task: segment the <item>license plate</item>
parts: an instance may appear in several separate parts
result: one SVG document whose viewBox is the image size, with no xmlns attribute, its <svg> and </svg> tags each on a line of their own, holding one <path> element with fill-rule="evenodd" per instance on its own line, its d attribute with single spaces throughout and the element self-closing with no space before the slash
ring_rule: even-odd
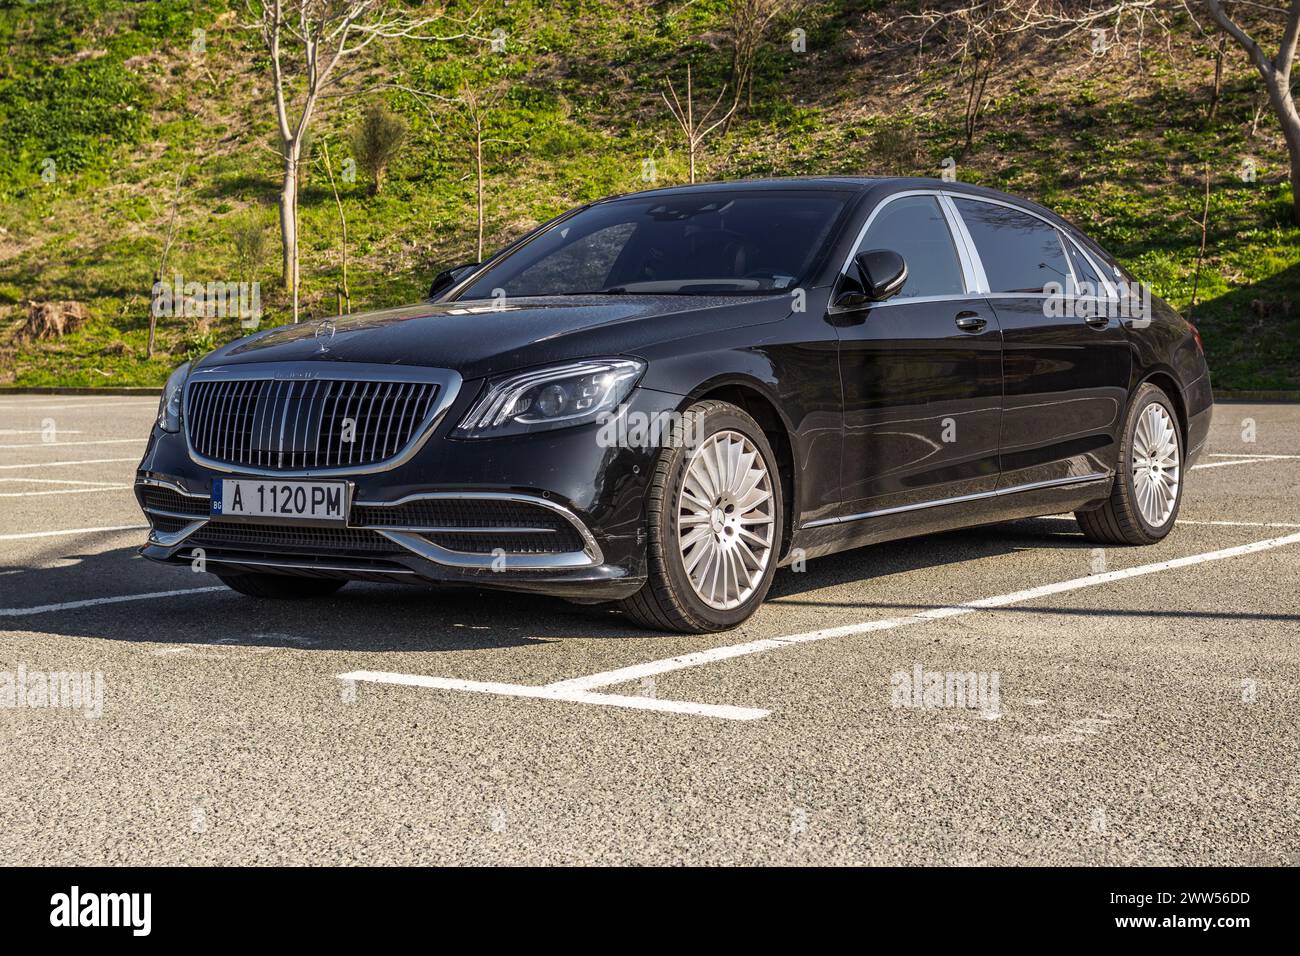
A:
<svg viewBox="0 0 1300 956">
<path fill-rule="evenodd" d="M 273 519 L 282 522 L 305 523 L 346 523 L 349 503 L 349 484 L 343 481 L 279 481 L 259 479 L 213 479 L 211 513 L 213 517 Z"/>
</svg>

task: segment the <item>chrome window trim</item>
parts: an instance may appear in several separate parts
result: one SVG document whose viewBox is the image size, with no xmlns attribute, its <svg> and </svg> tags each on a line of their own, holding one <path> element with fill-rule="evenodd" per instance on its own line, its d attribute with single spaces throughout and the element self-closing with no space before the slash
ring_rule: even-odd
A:
<svg viewBox="0 0 1300 956">
<path fill-rule="evenodd" d="M 1119 297 L 1117 289 L 1106 274 L 1107 270 L 1101 267 L 1097 261 L 1082 244 L 1076 241 L 1067 234 L 1066 238 L 1070 245 L 1080 253 L 1093 269 L 1095 273 L 1106 286 L 1106 296 L 1093 296 L 1089 298 L 1106 298 L 1113 301 L 1118 301 Z"/>
<path fill-rule="evenodd" d="M 184 389 L 182 413 L 182 431 L 191 460 L 204 467 L 228 474 L 281 478 L 331 477 L 378 473 L 394 469 L 410 460 L 427 442 L 458 396 L 463 380 L 455 370 L 422 367 L 338 362 L 276 362 L 200 368 L 190 373 Z M 201 456 L 192 445 L 189 428 L 190 396 L 195 382 L 245 381 L 254 380 L 286 381 L 299 380 L 310 381 L 323 379 L 393 383 L 435 384 L 438 388 L 437 400 L 407 444 L 395 454 L 384 460 L 367 464 L 305 469 L 271 469 L 229 463 Z"/>
<path fill-rule="evenodd" d="M 839 284 L 839 279 L 847 276 L 855 256 L 865 238 L 866 234 L 880 212 L 891 203 L 900 199 L 919 196 L 930 196 L 935 198 L 940 211 L 948 225 L 950 238 L 960 265 L 965 292 L 958 294 L 948 294 L 935 296 L 897 297 L 882 302 L 870 303 L 869 307 L 873 309 L 911 303 L 966 300 L 977 295 L 975 265 L 955 233 L 952 217 L 944 201 L 945 195 L 940 189 L 917 189 L 903 191 L 889 195 L 875 206 L 858 232 L 840 269 L 835 285 Z M 828 314 L 838 314 L 859 309 L 842 309 L 835 306 L 832 302 L 828 307 Z"/>
<path fill-rule="evenodd" d="M 866 519 L 955 504 L 1004 496 L 1022 492 L 1103 480 L 1114 477 L 1112 472 L 1099 472 L 1083 476 L 1077 476 L 1034 482 L 983 492 L 864 512 L 852 515 L 822 519 L 802 525 L 800 530 L 854 522 Z"/>
</svg>

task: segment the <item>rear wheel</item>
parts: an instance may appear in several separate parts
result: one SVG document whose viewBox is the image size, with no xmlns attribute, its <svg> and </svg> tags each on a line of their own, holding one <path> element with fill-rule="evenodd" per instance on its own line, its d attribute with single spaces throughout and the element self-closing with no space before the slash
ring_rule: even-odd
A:
<svg viewBox="0 0 1300 956">
<path fill-rule="evenodd" d="M 644 627 L 693 634 L 729 629 L 746 620 L 765 598 L 776 568 L 781 543 L 782 515 L 781 483 L 772 449 L 758 424 L 742 409 L 724 402 L 708 401 L 696 404 L 686 411 L 683 433 L 697 439 L 689 449 L 678 442 L 662 451 L 652 479 L 647 503 L 649 579 L 639 592 L 620 604 L 626 614 Z"/>
<path fill-rule="evenodd" d="M 1164 538 L 1173 527 L 1181 502 L 1183 471 L 1182 437 L 1176 413 L 1166 393 L 1154 385 L 1144 384 L 1137 391 L 1126 419 L 1117 472 L 1109 500 L 1099 509 L 1076 513 L 1076 518 L 1087 539 L 1103 543 L 1137 545 L 1154 543 Z"/>
<path fill-rule="evenodd" d="M 345 579 L 315 578 L 259 573 L 218 575 L 221 581 L 234 590 L 253 597 L 268 599 L 303 599 L 327 596 L 337 591 L 347 583 Z"/>
</svg>

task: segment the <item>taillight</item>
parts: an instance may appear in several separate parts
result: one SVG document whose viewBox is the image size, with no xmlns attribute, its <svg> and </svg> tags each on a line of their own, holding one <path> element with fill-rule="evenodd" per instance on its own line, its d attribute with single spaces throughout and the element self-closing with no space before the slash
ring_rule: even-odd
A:
<svg viewBox="0 0 1300 956">
<path fill-rule="evenodd" d="M 1198 329 L 1196 325 L 1189 321 L 1186 322 L 1193 336 L 1199 352 L 1203 355 L 1205 351 L 1202 339 Z"/>
</svg>

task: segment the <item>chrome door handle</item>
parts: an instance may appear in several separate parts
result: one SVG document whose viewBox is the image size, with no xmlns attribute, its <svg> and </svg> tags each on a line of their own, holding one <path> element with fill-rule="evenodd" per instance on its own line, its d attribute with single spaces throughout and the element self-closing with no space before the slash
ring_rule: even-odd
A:
<svg viewBox="0 0 1300 956">
<path fill-rule="evenodd" d="M 1085 323 L 1094 328 L 1106 328 L 1109 324 L 1109 316 L 1102 314 L 1098 315 L 1090 315 L 1085 317 Z"/>
<path fill-rule="evenodd" d="M 955 320 L 957 327 L 963 331 L 972 332 L 977 332 L 983 330 L 987 324 L 987 320 L 974 312 L 968 311 L 964 311 L 957 314 Z"/>
</svg>

